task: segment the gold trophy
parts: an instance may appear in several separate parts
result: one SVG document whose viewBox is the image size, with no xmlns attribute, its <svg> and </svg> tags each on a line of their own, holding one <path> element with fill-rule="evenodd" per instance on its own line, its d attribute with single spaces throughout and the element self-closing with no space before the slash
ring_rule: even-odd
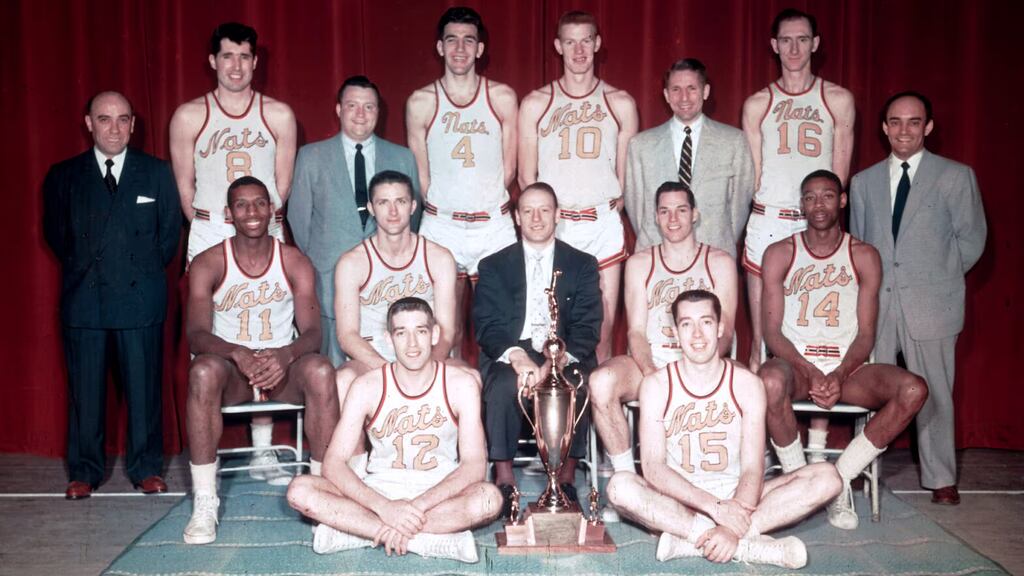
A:
<svg viewBox="0 0 1024 576">
<path fill-rule="evenodd" d="M 534 385 L 527 381 L 522 384 L 518 393 L 519 404 L 533 431 L 539 455 L 547 476 L 547 485 L 537 502 L 529 504 L 523 518 L 518 514 L 497 537 L 499 553 L 518 554 L 534 552 L 614 552 L 616 547 L 604 530 L 603 524 L 594 515 L 589 520 L 583 516 L 577 503 L 569 501 L 556 480 L 565 463 L 577 424 L 587 408 L 587 400 L 578 411 L 576 405 L 577 394 L 584 380 L 579 371 L 574 372 L 578 380 L 574 385 L 565 375 L 561 367 L 565 362 L 566 344 L 557 334 L 559 315 L 556 289 L 561 270 L 554 270 L 550 287 L 545 289 L 548 299 L 550 322 L 543 352 L 551 364 L 550 374 L 545 381 Z M 533 411 L 527 410 L 523 401 L 524 397 L 533 400 Z"/>
</svg>

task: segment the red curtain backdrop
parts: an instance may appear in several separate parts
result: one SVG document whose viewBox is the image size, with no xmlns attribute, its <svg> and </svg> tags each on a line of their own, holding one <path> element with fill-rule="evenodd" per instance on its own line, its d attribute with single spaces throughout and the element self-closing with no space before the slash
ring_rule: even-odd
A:
<svg viewBox="0 0 1024 576">
<path fill-rule="evenodd" d="M 885 157 L 887 148 L 880 130 L 879 109 L 889 94 L 913 87 L 934 100 L 936 129 L 926 142 L 931 150 L 975 167 L 986 207 L 990 231 L 986 253 L 968 276 L 967 324 L 959 340 L 956 390 L 958 446 L 1024 449 L 1024 402 L 1015 390 L 1017 354 L 1022 354 L 1022 304 L 1012 296 L 1021 279 L 1022 245 L 1012 200 L 1023 192 L 1016 170 L 1016 137 L 1024 131 L 1018 98 L 1024 91 L 1019 23 L 1024 20 L 1024 5 L 1013 1 L 925 0 L 852 1 L 670 0 L 522 0 L 466 2 L 481 12 L 490 31 L 482 72 L 511 85 L 520 96 L 560 75 L 560 62 L 552 47 L 556 18 L 567 9 L 585 9 L 597 15 L 604 43 L 598 59 L 598 75 L 635 96 L 645 130 L 669 117 L 661 95 L 661 76 L 670 63 L 683 56 L 699 57 L 708 67 L 713 90 L 706 111 L 718 120 L 738 126 L 743 99 L 779 75 L 769 44 L 769 24 L 778 10 L 791 5 L 817 15 L 822 43 L 813 63 L 822 76 L 853 90 L 858 112 L 853 173 Z M 380 86 L 385 106 L 378 134 L 404 144 L 404 100 L 413 90 L 442 74 L 434 45 L 435 21 L 452 2 L 436 0 L 323 0 L 250 2 L 194 0 L 33 0 L 1 3 L 0 10 L 0 106 L 8 129 L 1 145 L 9 225 L 4 235 L 6 279 L 2 284 L 5 322 L 0 342 L 3 365 L 0 411 L 0 451 L 64 455 L 66 410 L 65 374 L 57 312 L 60 272 L 41 235 L 41 183 L 49 166 L 92 145 L 83 125 L 83 104 L 100 89 L 119 89 L 133 101 L 138 119 L 132 145 L 168 159 L 168 122 L 177 105 L 212 88 L 215 81 L 207 62 L 207 37 L 216 24 L 233 19 L 248 23 L 260 32 L 256 87 L 292 105 L 298 119 L 300 144 L 326 138 L 338 130 L 333 97 L 343 78 L 365 73 Z M 166 328 L 164 403 L 165 449 L 174 453 L 183 449 L 187 351 L 181 336 L 179 261 L 169 277 L 172 293 Z M 114 450 L 123 444 L 123 414 L 111 413 L 108 446 Z"/>
</svg>

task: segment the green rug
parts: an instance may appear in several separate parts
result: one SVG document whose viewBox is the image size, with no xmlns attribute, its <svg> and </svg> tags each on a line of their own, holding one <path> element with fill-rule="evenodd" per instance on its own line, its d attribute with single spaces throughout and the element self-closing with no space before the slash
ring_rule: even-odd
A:
<svg viewBox="0 0 1024 576">
<path fill-rule="evenodd" d="M 191 498 L 185 498 L 130 545 L 103 573 L 116 576 L 320 575 L 327 574 L 431 576 L 445 574 L 539 575 L 544 574 L 567 576 L 630 574 L 782 574 L 788 571 L 767 566 L 736 563 L 718 565 L 699 559 L 681 559 L 663 563 L 654 560 L 656 538 L 630 524 L 612 524 L 607 527 L 619 548 L 615 554 L 510 556 L 498 554 L 493 534 L 501 529 L 498 523 L 475 531 L 481 562 L 471 565 L 446 560 L 426 559 L 410 554 L 404 557 L 387 557 L 381 549 L 364 549 L 323 556 L 313 553 L 311 526 L 287 506 L 283 489 L 250 480 L 245 475 L 225 479 L 221 488 L 221 515 L 217 542 L 203 546 L 184 545 L 181 533 L 191 514 Z M 856 503 L 862 524 L 857 531 L 842 531 L 829 526 L 823 511 L 782 535 L 797 535 L 807 544 L 809 563 L 799 574 L 844 576 L 886 574 L 913 575 L 984 575 L 1005 573 L 996 563 L 984 557 L 886 490 L 882 496 L 882 522 L 870 523 L 868 501 L 859 494 Z M 541 483 L 538 477 L 524 477 L 519 484 L 530 501 L 537 498 Z M 578 483 L 582 495 L 584 483 L 581 476 Z"/>
</svg>

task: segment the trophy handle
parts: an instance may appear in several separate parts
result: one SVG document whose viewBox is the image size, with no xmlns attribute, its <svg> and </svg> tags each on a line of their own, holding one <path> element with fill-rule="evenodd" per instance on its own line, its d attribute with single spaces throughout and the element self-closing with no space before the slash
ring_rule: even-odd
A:
<svg viewBox="0 0 1024 576">
<path fill-rule="evenodd" d="M 524 381 L 524 382 L 519 388 L 517 396 L 517 400 L 520 407 L 521 411 L 529 423 L 535 437 L 538 435 L 537 427 L 533 419 L 530 417 L 529 412 L 525 407 L 523 401 L 524 393 L 523 395 L 524 390 L 528 391 L 528 383 Z"/>
<path fill-rule="evenodd" d="M 589 395 L 588 393 L 583 404 L 580 408 L 579 412 L 575 419 L 573 427 L 575 429 L 582 417 L 589 404 Z M 584 377 L 578 368 L 574 367 L 573 370 L 579 378 L 578 382 L 574 387 L 576 391 L 577 397 L 580 389 L 584 382 Z M 571 383 L 563 374 L 563 377 L 567 383 Z"/>
</svg>

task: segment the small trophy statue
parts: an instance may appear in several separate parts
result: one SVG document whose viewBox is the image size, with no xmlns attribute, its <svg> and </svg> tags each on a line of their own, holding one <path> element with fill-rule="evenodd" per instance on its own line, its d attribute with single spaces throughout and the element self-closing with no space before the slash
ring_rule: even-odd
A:
<svg viewBox="0 0 1024 576">
<path fill-rule="evenodd" d="M 525 522 L 521 522 L 520 492 L 517 487 L 513 487 L 513 491 L 511 495 L 511 509 L 509 521 L 505 526 L 504 533 L 499 535 L 499 543 L 501 543 L 500 535 L 504 537 L 504 545 L 514 547 L 527 547 L 536 545 L 536 537 L 532 518 L 527 517 Z"/>
<path fill-rule="evenodd" d="M 596 488 L 592 487 L 589 496 L 589 518 L 581 518 L 579 533 L 579 545 L 583 546 L 588 543 L 604 542 L 605 537 L 605 525 L 600 519 L 598 511 L 599 507 L 599 494 Z"/>
</svg>

